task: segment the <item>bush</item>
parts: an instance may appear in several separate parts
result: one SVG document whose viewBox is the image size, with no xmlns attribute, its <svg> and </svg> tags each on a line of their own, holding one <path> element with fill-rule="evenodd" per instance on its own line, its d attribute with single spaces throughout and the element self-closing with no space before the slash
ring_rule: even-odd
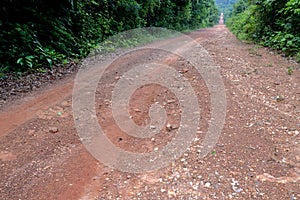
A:
<svg viewBox="0 0 300 200">
<path fill-rule="evenodd" d="M 300 49 L 300 1 L 296 0 L 271 1 L 263 0 L 249 1 L 245 0 L 240 0 L 235 5 L 230 19 L 228 20 L 227 24 L 231 31 L 239 38 L 245 40 L 250 40 L 281 51 L 290 56 L 299 55 Z M 243 5 L 247 5 L 243 10 Z"/>
<path fill-rule="evenodd" d="M 0 67 L 1 73 L 8 70 L 15 71 L 19 71 L 34 70 L 43 67 L 51 67 L 52 65 L 66 62 L 70 59 L 79 59 L 88 55 L 90 51 L 106 38 L 119 32 L 126 30 L 147 26 L 156 26 L 169 28 L 179 30 L 184 30 L 213 25 L 217 18 L 218 12 L 213 0 L 204 0 L 200 1 L 186 0 L 167 0 L 163 1 L 159 0 L 106 0 L 102 1 L 92 0 L 64 0 L 60 1 L 14 0 L 2 0 L 0 3 L 1 12 L 0 13 L 0 39 L 1 43 L 0 50 Z"/>
</svg>

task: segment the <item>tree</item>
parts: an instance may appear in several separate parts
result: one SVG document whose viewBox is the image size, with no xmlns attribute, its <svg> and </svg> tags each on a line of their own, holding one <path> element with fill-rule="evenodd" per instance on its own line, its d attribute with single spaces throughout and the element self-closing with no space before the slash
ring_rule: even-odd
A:
<svg viewBox="0 0 300 200">
<path fill-rule="evenodd" d="M 209 26 L 213 25 L 217 18 L 217 11 L 214 0 L 103 0 L 63 0 L 59 1 L 41 0 L 4 0 L 0 2 L 1 13 L 0 11 L 0 59 L 1 61 L 0 70 L 13 70 L 18 71 L 29 70 L 34 70 L 41 67 L 45 67 L 69 61 L 67 59 L 83 58 L 96 46 L 107 37 L 122 31 L 141 27 L 150 26 L 162 27 L 179 30 L 180 31 Z"/>
<path fill-rule="evenodd" d="M 300 11 L 300 1 L 296 0 L 284 0 L 280 1 L 270 0 L 239 0 L 235 5 L 233 10 L 231 19 L 227 23 L 229 27 L 239 38 L 244 39 L 252 40 L 266 46 L 268 46 L 286 53 L 288 55 L 297 55 L 298 59 L 300 60 Z"/>
</svg>

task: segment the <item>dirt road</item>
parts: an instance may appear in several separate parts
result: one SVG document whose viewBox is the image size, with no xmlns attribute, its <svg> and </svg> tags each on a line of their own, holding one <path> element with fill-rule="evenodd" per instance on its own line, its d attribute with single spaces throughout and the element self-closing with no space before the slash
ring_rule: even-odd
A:
<svg viewBox="0 0 300 200">
<path fill-rule="evenodd" d="M 200 124 L 197 133 L 199 140 L 195 140 L 184 154 L 165 168 L 152 172 L 134 174 L 117 171 L 102 164 L 90 155 L 81 142 L 77 134 L 72 113 L 72 88 L 74 77 L 63 80 L 48 88 L 43 89 L 27 98 L 14 102 L 0 114 L 0 199 L 155 199 L 300 199 L 300 76 L 299 65 L 265 48 L 240 42 L 222 24 L 215 27 L 192 32 L 187 34 L 206 49 L 220 68 L 226 91 L 227 105 L 225 124 L 217 144 L 211 153 L 204 158 L 199 158 L 198 153 L 203 137 L 207 131 L 210 112 L 209 92 L 203 80 L 197 76 L 197 72 L 182 59 L 167 60 L 168 64 L 182 73 L 197 91 L 201 114 Z M 125 70 L 133 63 L 143 62 L 147 59 L 166 62 L 164 53 L 151 50 L 138 54 L 129 55 L 120 62 L 115 64 L 97 86 L 96 101 L 97 118 L 110 140 L 117 146 L 128 151 L 149 152 L 164 145 L 174 137 L 177 129 L 165 130 L 152 139 L 137 139 L 127 135 L 115 124 L 110 107 L 111 89 Z M 130 101 L 130 112 L 134 121 L 140 125 L 146 125 L 149 119 L 148 112 L 150 104 L 157 102 L 164 105 L 171 124 L 175 127 L 179 123 L 181 112 L 176 96 L 165 88 L 157 85 L 148 85 L 137 90 Z M 165 99 L 173 99 L 167 103 Z"/>
</svg>

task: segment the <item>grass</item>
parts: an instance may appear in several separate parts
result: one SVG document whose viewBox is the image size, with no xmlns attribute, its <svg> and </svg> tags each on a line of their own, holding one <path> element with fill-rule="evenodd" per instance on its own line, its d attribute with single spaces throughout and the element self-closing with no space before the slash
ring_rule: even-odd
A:
<svg viewBox="0 0 300 200">
<path fill-rule="evenodd" d="M 104 53 L 114 52 L 118 49 L 125 49 L 139 46 L 161 40 L 179 35 L 179 32 L 166 29 L 162 28 L 138 28 L 140 29 L 135 29 L 123 32 L 113 36 L 102 42 L 94 48 L 89 56 L 93 56 Z"/>
<path fill-rule="evenodd" d="M 255 45 L 255 46 L 249 49 L 249 53 L 253 55 L 259 56 L 263 56 L 258 52 L 258 49 L 261 47 L 257 45 Z"/>
<path fill-rule="evenodd" d="M 2 79 L 6 77 L 6 74 L 5 74 L 8 70 L 8 68 L 6 67 L 0 67 L 0 79 Z"/>
<path fill-rule="evenodd" d="M 293 73 L 294 67 L 288 67 L 287 69 L 287 73 L 288 75 L 292 75 Z"/>
</svg>

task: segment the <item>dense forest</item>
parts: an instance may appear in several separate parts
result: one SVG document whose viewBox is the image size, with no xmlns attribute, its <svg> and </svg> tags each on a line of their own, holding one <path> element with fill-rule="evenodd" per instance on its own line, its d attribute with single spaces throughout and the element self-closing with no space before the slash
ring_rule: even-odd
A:
<svg viewBox="0 0 300 200">
<path fill-rule="evenodd" d="M 231 12 L 232 12 L 233 8 L 233 5 L 239 0 L 215 0 L 218 8 L 219 12 L 224 14 L 224 17 L 225 23 L 229 17 Z"/>
<path fill-rule="evenodd" d="M 7 71 L 24 71 L 40 69 L 57 64 L 67 63 L 71 59 L 79 59 L 84 57 L 98 44 L 106 38 L 122 31 L 137 28 L 154 26 L 167 28 L 181 31 L 186 30 L 191 30 L 203 27 L 211 26 L 218 21 L 218 12 L 214 0 L 102 0 L 63 0 L 59 1 L 41 0 L 2 0 L 0 3 L 0 40 L 1 44 L 0 51 L 0 73 L 4 73 Z"/>
<path fill-rule="evenodd" d="M 234 34 L 236 34 L 239 39 L 252 41 L 264 46 L 267 46 L 278 50 L 288 56 L 295 56 L 298 61 L 300 61 L 300 0 L 295 0 L 240 0 L 235 4 L 231 14 L 231 18 L 227 21 L 227 25 Z"/>
</svg>

